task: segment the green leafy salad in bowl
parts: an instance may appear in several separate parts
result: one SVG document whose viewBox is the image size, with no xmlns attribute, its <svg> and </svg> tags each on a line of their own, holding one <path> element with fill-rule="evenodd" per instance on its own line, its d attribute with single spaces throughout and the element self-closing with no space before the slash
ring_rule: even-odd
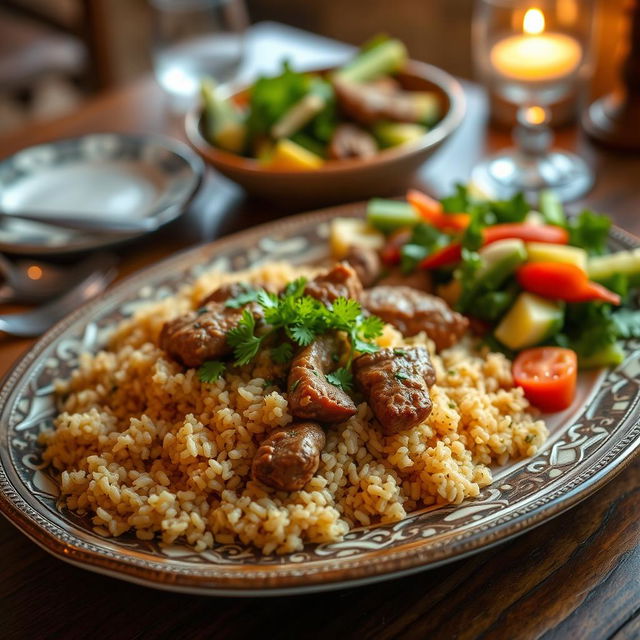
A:
<svg viewBox="0 0 640 640">
<path fill-rule="evenodd" d="M 378 37 L 362 47 L 354 58 L 345 65 L 328 71 L 298 72 L 285 63 L 282 72 L 274 77 L 260 77 L 244 91 L 227 97 L 209 80 L 202 85 L 203 109 L 202 134 L 209 143 L 218 149 L 258 161 L 266 169 L 293 171 L 315 170 L 332 161 L 373 157 L 381 150 L 421 140 L 442 118 L 444 112 L 441 96 L 435 91 L 410 89 L 404 86 L 398 74 L 404 70 L 408 61 L 407 51 L 403 43 L 396 39 Z"/>
</svg>

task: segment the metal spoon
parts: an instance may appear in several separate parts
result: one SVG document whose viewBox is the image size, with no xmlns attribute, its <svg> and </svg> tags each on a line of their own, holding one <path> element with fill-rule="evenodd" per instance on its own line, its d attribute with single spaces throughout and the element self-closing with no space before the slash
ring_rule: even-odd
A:
<svg viewBox="0 0 640 640">
<path fill-rule="evenodd" d="M 38 303 L 55 297 L 70 289 L 78 282 L 101 265 L 96 262 L 95 257 L 90 257 L 79 263 L 69 266 L 63 266 L 32 260 L 19 260 L 15 262 L 9 260 L 0 253 L 0 280 L 5 280 L 0 286 L 0 304 L 9 302 L 26 303 Z"/>
<path fill-rule="evenodd" d="M 52 212 L 42 213 L 22 211 L 8 212 L 0 210 L 0 219 L 18 219 L 70 230 L 85 231 L 102 234 L 117 235 L 121 234 L 126 235 L 155 231 L 163 222 L 160 215 L 174 206 L 172 203 L 153 213 L 153 217 L 147 217 L 136 219 L 110 219 L 103 217 L 81 216 L 83 215 L 72 216 L 62 213 Z"/>
<path fill-rule="evenodd" d="M 73 311 L 85 302 L 103 292 L 116 275 L 115 258 L 108 254 L 103 254 L 99 257 L 100 267 L 88 275 L 72 289 L 57 299 L 30 312 L 0 315 L 0 331 L 20 337 L 31 337 L 41 335 L 54 324 Z"/>
</svg>

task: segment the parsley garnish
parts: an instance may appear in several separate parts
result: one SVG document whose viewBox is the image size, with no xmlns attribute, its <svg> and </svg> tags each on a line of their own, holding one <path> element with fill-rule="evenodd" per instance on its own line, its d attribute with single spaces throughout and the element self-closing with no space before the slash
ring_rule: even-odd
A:
<svg viewBox="0 0 640 640">
<path fill-rule="evenodd" d="M 395 373 L 395 378 L 399 380 L 406 380 L 410 379 L 411 376 L 410 376 L 405 373 L 401 371 Z"/>
<path fill-rule="evenodd" d="M 328 382 L 333 385 L 340 388 L 344 391 L 348 393 L 353 390 L 353 376 L 349 369 L 342 367 L 331 373 L 325 375 Z"/>
<path fill-rule="evenodd" d="M 212 383 L 218 380 L 225 370 L 225 363 L 218 361 L 207 361 L 199 367 L 197 374 L 200 381 L 206 383 Z"/>
<path fill-rule="evenodd" d="M 405 350 L 397 348 L 396 347 L 393 351 L 394 355 L 402 356 L 406 356 L 407 354 L 407 352 Z"/>
<path fill-rule="evenodd" d="M 292 383 L 290 387 L 289 392 L 292 393 L 296 390 L 300 383 L 301 379 L 299 378 Z"/>
<path fill-rule="evenodd" d="M 338 298 L 328 307 L 316 299 L 304 294 L 306 279 L 300 278 L 288 284 L 283 293 L 276 295 L 263 290 L 255 291 L 255 301 L 263 308 L 265 330 L 256 336 L 256 322 L 252 313 L 245 309 L 237 326 L 227 333 L 227 340 L 233 351 L 236 365 L 248 364 L 257 354 L 266 339 L 279 331 L 283 331 L 285 336 L 294 343 L 300 346 L 307 346 L 318 336 L 331 331 L 343 331 L 349 336 L 351 348 L 346 368 L 349 369 L 356 352 L 370 353 L 378 350 L 378 346 L 371 341 L 382 333 L 384 322 L 375 316 L 364 317 L 359 303 L 354 299 Z M 271 351 L 276 362 L 284 363 L 292 357 L 292 347 L 287 343 L 283 343 Z"/>
<path fill-rule="evenodd" d="M 251 361 L 257 354 L 265 336 L 261 337 L 254 336 L 255 324 L 255 319 L 253 315 L 249 310 L 245 309 L 239 322 L 234 328 L 227 332 L 227 342 L 234 348 L 235 363 L 239 365 L 244 365 Z"/>
</svg>

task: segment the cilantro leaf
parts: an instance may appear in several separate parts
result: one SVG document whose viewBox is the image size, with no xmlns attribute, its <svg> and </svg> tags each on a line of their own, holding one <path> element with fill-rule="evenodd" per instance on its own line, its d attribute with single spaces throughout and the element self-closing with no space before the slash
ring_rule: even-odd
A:
<svg viewBox="0 0 640 640">
<path fill-rule="evenodd" d="M 570 244 L 585 249 L 590 255 L 600 255 L 606 252 L 608 235 L 611 224 L 611 220 L 606 216 L 597 214 L 589 210 L 583 210 L 579 216 L 570 220 L 568 226 L 570 237 Z"/>
<path fill-rule="evenodd" d="M 305 287 L 308 281 L 306 277 L 300 277 L 292 281 L 287 284 L 284 291 L 284 295 L 288 297 L 292 297 L 297 298 L 303 295 Z"/>
<path fill-rule="evenodd" d="M 488 204 L 491 211 L 495 216 L 496 223 L 522 222 L 531 208 L 527 202 L 523 192 L 518 192 L 511 198 L 507 200 L 502 200 L 490 201 Z"/>
<path fill-rule="evenodd" d="M 382 335 L 384 327 L 384 322 L 379 317 L 371 315 L 363 318 L 359 323 L 358 330 L 362 337 L 370 340 Z"/>
<path fill-rule="evenodd" d="M 200 381 L 206 383 L 212 383 L 218 380 L 225 370 L 225 363 L 218 361 L 206 361 L 198 368 L 197 374 Z"/>
<path fill-rule="evenodd" d="M 345 367 L 342 367 L 331 373 L 325 375 L 326 380 L 331 384 L 342 389 L 344 391 L 348 393 L 352 391 L 353 387 L 353 376 L 349 369 Z"/>
<path fill-rule="evenodd" d="M 293 350 L 291 344 L 287 342 L 284 342 L 271 350 L 271 356 L 274 361 L 279 364 L 285 364 L 289 362 L 292 358 L 293 354 Z"/>
<path fill-rule="evenodd" d="M 359 303 L 355 300 L 341 297 L 335 300 L 331 307 L 331 323 L 334 328 L 346 330 L 357 321 L 361 314 L 361 309 Z"/>
<path fill-rule="evenodd" d="M 235 361 L 237 365 L 244 365 L 251 361 L 257 354 L 260 348 L 263 339 L 254 335 L 255 325 L 255 319 L 250 311 L 245 309 L 237 326 L 227 332 L 226 336 L 228 344 L 233 348 Z"/>
<path fill-rule="evenodd" d="M 295 324 L 287 328 L 287 333 L 291 339 L 301 346 L 306 346 L 312 343 L 316 335 L 312 329 L 307 326 L 298 324 Z"/>
</svg>

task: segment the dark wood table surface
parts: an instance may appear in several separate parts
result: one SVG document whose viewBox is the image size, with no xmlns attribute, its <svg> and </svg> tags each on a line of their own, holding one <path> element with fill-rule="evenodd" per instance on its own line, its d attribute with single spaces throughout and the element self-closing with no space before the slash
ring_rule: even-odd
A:
<svg viewBox="0 0 640 640">
<path fill-rule="evenodd" d="M 52 558 L 16 530 L 9 522 L 0 517 L 0 638 L 85 638 L 95 634 L 101 638 L 351 637 L 370 638 L 530 638 L 590 640 L 640 638 L 640 462 L 638 458 L 601 490 L 563 515 L 505 544 L 443 567 L 383 583 L 322 594 L 264 599 L 226 599 L 174 594 L 141 587 L 84 571 Z M 173 252 L 291 212 L 248 199 L 236 186 L 209 170 L 204 187 L 188 213 L 163 230 L 120 250 L 122 277 Z M 145 78 L 122 90 L 100 96 L 68 117 L 0 138 L 0 157 L 32 144 L 60 137 L 105 130 L 161 133 L 184 139 L 181 120 L 170 114 L 164 95 L 151 78 Z M 591 145 L 576 128 L 558 131 L 557 145 L 579 151 L 598 174 L 595 187 L 578 205 L 609 213 L 616 223 L 640 235 L 640 156 L 611 153 Z M 457 180 L 466 180 L 474 163 L 485 153 L 509 144 L 508 134 L 488 129 L 486 100 L 480 87 L 467 82 L 468 114 L 461 129 L 418 175 L 415 182 L 437 194 L 445 191 Z M 294 51 L 292 58 L 309 62 L 316 55 L 330 61 L 349 51 L 345 46 L 271 24 L 263 24 L 254 31 L 248 73 L 260 67 L 256 54 L 267 51 L 273 62 L 283 50 Z M 32 345 L 32 340 L 0 338 L 0 377 Z"/>
</svg>

